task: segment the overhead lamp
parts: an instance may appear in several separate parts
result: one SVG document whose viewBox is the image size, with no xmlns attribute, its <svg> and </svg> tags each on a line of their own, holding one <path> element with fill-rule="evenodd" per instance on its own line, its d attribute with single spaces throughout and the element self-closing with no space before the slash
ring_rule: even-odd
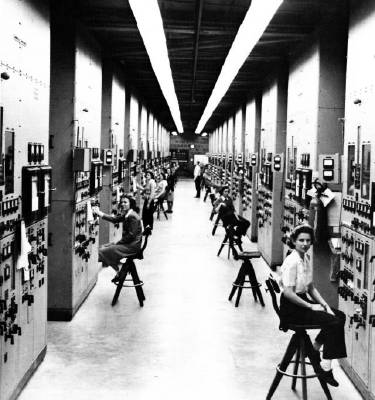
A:
<svg viewBox="0 0 375 400">
<path fill-rule="evenodd" d="M 204 132 L 200 135 L 203 137 L 207 136 L 207 132 Z"/>
<path fill-rule="evenodd" d="M 179 134 L 175 131 L 174 131 L 170 133 L 174 136 L 177 136 Z"/>
<path fill-rule="evenodd" d="M 264 0 L 253 0 L 232 44 L 224 63 L 217 81 L 196 129 L 196 133 L 200 133 L 225 94 L 236 75 L 243 64 L 261 37 L 275 13 L 284 0 L 267 0 L 267 7 Z"/>
<path fill-rule="evenodd" d="M 136 21 L 153 69 L 169 108 L 178 132 L 182 133 L 183 129 L 180 111 L 172 77 L 166 42 L 162 20 L 159 7 L 157 0 L 128 0 Z"/>
</svg>

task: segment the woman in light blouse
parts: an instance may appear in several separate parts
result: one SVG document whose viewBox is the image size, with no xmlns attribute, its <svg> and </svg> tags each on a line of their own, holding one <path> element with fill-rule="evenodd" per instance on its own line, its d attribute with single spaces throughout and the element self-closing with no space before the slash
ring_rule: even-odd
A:
<svg viewBox="0 0 375 400">
<path fill-rule="evenodd" d="M 310 257 L 306 254 L 314 240 L 314 233 L 312 228 L 308 225 L 298 225 L 292 232 L 290 236 L 292 251 L 285 259 L 281 267 L 281 280 L 283 291 L 280 300 L 280 323 L 281 330 L 289 325 L 287 324 L 314 325 L 321 325 L 322 329 L 317 336 L 313 345 L 314 348 L 317 352 L 323 345 L 323 358 L 321 362 L 321 368 L 320 375 L 327 383 L 333 386 L 338 386 L 338 383 L 333 376 L 331 364 L 331 359 L 346 358 L 345 333 L 344 335 L 345 314 L 338 310 L 332 309 L 323 298 L 315 287 L 313 280 L 313 271 L 310 261 Z"/>
</svg>

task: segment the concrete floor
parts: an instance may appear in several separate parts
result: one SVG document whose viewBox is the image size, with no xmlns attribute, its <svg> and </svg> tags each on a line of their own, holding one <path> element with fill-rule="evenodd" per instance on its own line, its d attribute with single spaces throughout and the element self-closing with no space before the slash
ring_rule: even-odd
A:
<svg viewBox="0 0 375 400">
<path fill-rule="evenodd" d="M 146 299 L 145 306 L 140 309 L 133 289 L 124 289 L 116 306 L 109 305 L 115 288 L 110 281 L 114 273 L 109 269 L 103 270 L 93 291 L 71 322 L 49 322 L 48 327 L 49 344 L 46 358 L 20 396 L 20 400 L 94 400 L 109 399 L 114 400 L 175 399 L 264 400 L 275 372 L 275 366 L 280 361 L 291 334 L 278 331 L 278 322 L 267 293 L 261 288 L 266 304 L 265 308 L 254 302 L 250 293 L 244 290 L 238 309 L 227 300 L 231 285 L 239 269 L 239 262 L 227 259 L 225 253 L 219 258 L 216 254 L 224 232 L 220 227 L 215 237 L 211 236 L 212 223 L 208 220 L 210 204 L 194 198 L 193 181 L 181 180 L 176 188 L 174 213 L 167 222 L 163 216 L 156 224 L 143 260 L 137 263 L 138 271 L 145 283 L 144 288 Z M 362 398 L 336 363 L 334 372 L 341 386 L 330 389 L 335 400 L 358 400 Z M 284 377 L 273 399 L 301 399 L 300 385 L 295 393 L 290 390 L 290 379 Z M 309 379 L 308 384 L 309 400 L 322 400 L 324 395 L 316 379 Z M 264 261 L 258 259 L 253 262 L 259 280 L 263 281 L 270 271 Z M 247 241 L 245 249 L 256 249 L 256 245 Z"/>
</svg>

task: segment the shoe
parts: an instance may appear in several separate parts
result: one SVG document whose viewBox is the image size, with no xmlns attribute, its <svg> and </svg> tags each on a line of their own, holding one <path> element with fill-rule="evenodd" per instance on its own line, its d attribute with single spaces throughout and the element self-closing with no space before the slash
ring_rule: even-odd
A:
<svg viewBox="0 0 375 400">
<path fill-rule="evenodd" d="M 332 386 L 337 387 L 339 386 L 339 384 L 335 379 L 333 375 L 332 369 L 328 371 L 321 369 L 319 373 L 319 377 L 323 379 L 326 383 Z"/>
<path fill-rule="evenodd" d="M 119 282 L 120 276 L 119 277 L 119 272 L 117 272 L 115 276 L 111 281 L 111 282 L 115 283 Z"/>
<path fill-rule="evenodd" d="M 167 210 L 166 213 L 173 213 L 173 211 L 171 210 Z"/>
</svg>

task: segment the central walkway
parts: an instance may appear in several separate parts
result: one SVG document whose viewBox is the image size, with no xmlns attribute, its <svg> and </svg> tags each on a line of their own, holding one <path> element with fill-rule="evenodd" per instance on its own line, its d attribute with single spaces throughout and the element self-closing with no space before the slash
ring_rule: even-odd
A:
<svg viewBox="0 0 375 400">
<path fill-rule="evenodd" d="M 212 223 L 208 219 L 211 207 L 208 202 L 193 198 L 195 192 L 192 180 L 181 180 L 176 187 L 174 212 L 166 222 L 163 216 L 157 221 L 143 260 L 137 262 L 137 268 L 144 285 L 146 299 L 144 307 L 140 308 L 133 288 L 124 288 L 115 307 L 110 306 L 115 286 L 109 281 L 115 273 L 109 268 L 100 273 L 97 285 L 71 322 L 49 322 L 48 327 L 48 349 L 46 358 L 20 396 L 20 400 L 125 400 L 171 399 L 264 400 L 275 372 L 275 366 L 280 360 L 291 334 L 278 331 L 278 321 L 272 308 L 268 294 L 261 288 L 266 304 L 265 308 L 254 302 L 249 291 L 244 291 L 238 309 L 227 299 L 240 265 L 238 261 L 227 260 L 225 248 L 220 258 L 215 255 L 223 237 L 223 229 L 219 228 L 215 237 L 211 236 Z M 360 396 L 337 365 L 335 373 L 341 386 L 331 390 L 334 400 L 360 400 Z M 301 399 L 300 383 L 295 394 L 290 389 L 290 378 L 284 378 L 273 399 Z M 323 400 L 323 393 L 316 379 L 308 380 L 309 400 Z M 257 259 L 253 262 L 259 281 L 263 282 L 270 272 L 264 261 Z M 256 245 L 246 242 L 245 249 L 256 249 Z"/>
</svg>

